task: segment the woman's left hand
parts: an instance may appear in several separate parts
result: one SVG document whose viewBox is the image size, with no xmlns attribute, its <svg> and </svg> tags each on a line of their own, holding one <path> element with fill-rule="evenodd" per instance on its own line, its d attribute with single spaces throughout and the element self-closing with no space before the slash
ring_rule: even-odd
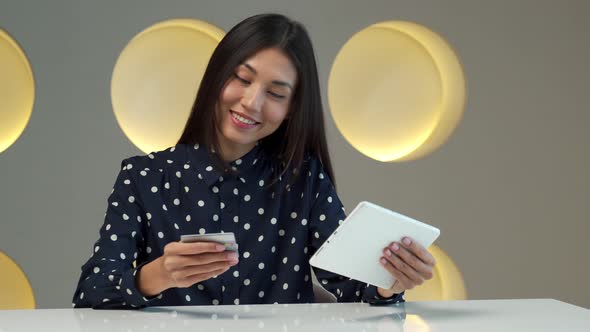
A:
<svg viewBox="0 0 590 332">
<path fill-rule="evenodd" d="M 384 248 L 381 263 L 394 277 L 396 280 L 391 289 L 378 288 L 378 293 L 383 297 L 389 297 L 420 285 L 433 277 L 433 269 L 436 263 L 434 257 L 423 247 L 408 237 L 403 237 L 401 242 L 392 242 L 388 247 Z"/>
</svg>

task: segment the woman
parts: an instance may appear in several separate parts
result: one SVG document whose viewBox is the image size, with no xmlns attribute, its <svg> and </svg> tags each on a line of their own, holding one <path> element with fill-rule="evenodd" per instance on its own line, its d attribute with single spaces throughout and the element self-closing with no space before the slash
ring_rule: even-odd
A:
<svg viewBox="0 0 590 332">
<path fill-rule="evenodd" d="M 229 31 L 213 53 L 202 81 L 190 116 L 178 145 L 162 152 L 125 159 L 109 200 L 108 210 L 93 255 L 82 268 L 82 274 L 73 300 L 76 307 L 112 308 L 160 305 L 189 305 L 314 302 L 309 259 L 346 216 L 335 191 L 333 173 L 326 142 L 318 77 L 311 41 L 303 26 L 281 15 L 265 14 L 248 18 Z M 382 265 L 398 279 L 392 289 L 380 289 L 321 270 L 315 269 L 318 280 L 341 301 L 358 301 L 380 298 L 403 301 L 402 292 L 432 277 L 433 258 L 425 249 L 410 243 L 394 243 L 383 251 Z M 182 234 L 234 232 L 239 245 L 240 257 L 213 243 L 180 243 L 179 239 Z"/>
</svg>

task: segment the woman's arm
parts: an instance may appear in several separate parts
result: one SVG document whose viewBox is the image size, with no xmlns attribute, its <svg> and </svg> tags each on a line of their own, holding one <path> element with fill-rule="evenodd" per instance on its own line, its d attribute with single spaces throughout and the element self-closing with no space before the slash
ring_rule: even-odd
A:
<svg viewBox="0 0 590 332">
<path fill-rule="evenodd" d="M 100 230 L 100 237 L 94 246 L 92 255 L 82 267 L 82 271 L 73 300 L 74 307 L 110 308 L 121 307 L 142 307 L 149 301 L 142 296 L 136 286 L 135 277 L 138 270 L 141 266 L 136 266 L 144 253 L 143 222 L 146 218 L 141 205 L 139 194 L 135 188 L 135 179 L 132 160 L 124 160 L 112 192 L 108 199 L 108 206 L 103 225 Z"/>
<path fill-rule="evenodd" d="M 342 204 L 329 177 L 324 173 L 319 162 L 315 163 L 310 163 L 310 169 L 312 180 L 312 192 L 309 193 L 314 200 L 310 213 L 310 249 L 308 253 L 310 257 L 314 254 L 317 249 L 321 246 L 346 217 Z M 314 268 L 317 278 L 323 287 L 335 295 L 339 302 L 367 302 L 386 297 L 395 298 L 396 301 L 403 302 L 403 294 L 387 293 L 380 294 L 376 287 L 329 272 L 320 269 Z"/>
</svg>

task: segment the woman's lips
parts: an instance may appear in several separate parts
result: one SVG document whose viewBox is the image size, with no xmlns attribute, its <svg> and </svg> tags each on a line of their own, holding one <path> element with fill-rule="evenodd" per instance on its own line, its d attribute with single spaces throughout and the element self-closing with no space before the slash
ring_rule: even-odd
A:
<svg viewBox="0 0 590 332">
<path fill-rule="evenodd" d="M 253 119 L 250 118 L 242 114 L 230 110 L 230 113 L 232 121 L 237 127 L 244 129 L 248 129 L 256 127 L 259 123 Z"/>
</svg>

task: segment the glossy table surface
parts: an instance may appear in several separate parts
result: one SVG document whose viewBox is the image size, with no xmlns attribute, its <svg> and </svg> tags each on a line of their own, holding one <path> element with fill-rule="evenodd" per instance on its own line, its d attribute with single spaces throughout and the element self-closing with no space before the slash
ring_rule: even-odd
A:
<svg viewBox="0 0 590 332">
<path fill-rule="evenodd" d="M 534 299 L 530 300 L 487 300 L 428 302 L 415 302 L 382 307 L 373 307 L 362 303 L 252 305 L 165 307 L 153 307 L 135 311 L 118 310 L 65 309 L 11 310 L 0 311 L 0 332 L 23 331 L 168 331 L 217 331 L 222 332 L 243 331 L 337 331 L 341 332 L 356 331 L 386 331 L 390 332 L 401 331 L 477 331 L 558 331 L 590 331 L 590 310 L 551 299 Z"/>
</svg>

